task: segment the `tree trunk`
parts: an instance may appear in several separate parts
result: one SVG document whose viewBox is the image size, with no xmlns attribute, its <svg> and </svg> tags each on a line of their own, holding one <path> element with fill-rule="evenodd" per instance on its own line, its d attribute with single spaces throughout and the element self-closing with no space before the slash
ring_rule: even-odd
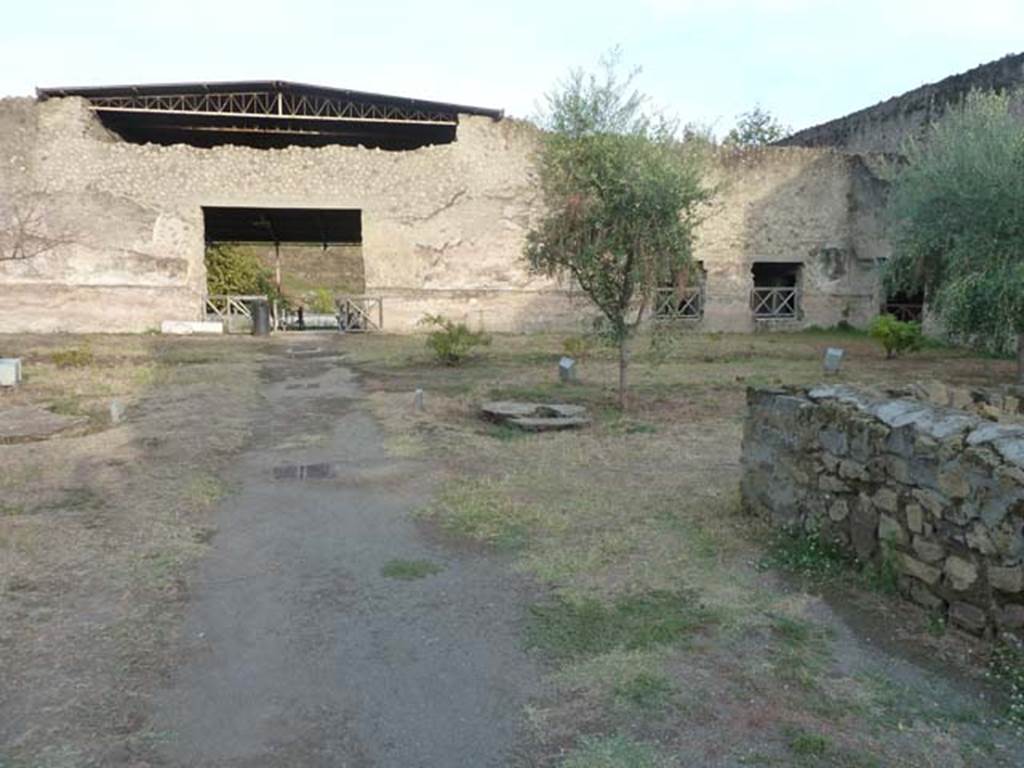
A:
<svg viewBox="0 0 1024 768">
<path fill-rule="evenodd" d="M 629 361 L 628 336 L 624 334 L 620 337 L 619 344 L 619 379 L 618 402 L 620 410 L 625 411 L 627 402 L 626 391 L 627 393 L 627 369 Z"/>
<path fill-rule="evenodd" d="M 1024 385 L 1024 332 L 1018 332 L 1017 337 L 1017 383 Z"/>
</svg>

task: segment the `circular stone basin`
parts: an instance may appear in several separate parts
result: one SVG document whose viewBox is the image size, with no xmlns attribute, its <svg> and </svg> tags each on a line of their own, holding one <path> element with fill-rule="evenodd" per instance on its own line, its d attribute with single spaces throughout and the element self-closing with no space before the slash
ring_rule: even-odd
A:
<svg viewBox="0 0 1024 768">
<path fill-rule="evenodd" d="M 545 431 L 578 428 L 589 424 L 590 420 L 587 416 L 585 407 L 577 405 L 508 401 L 495 401 L 482 404 L 481 409 L 483 416 L 489 420 L 517 427 L 526 431 Z"/>
</svg>

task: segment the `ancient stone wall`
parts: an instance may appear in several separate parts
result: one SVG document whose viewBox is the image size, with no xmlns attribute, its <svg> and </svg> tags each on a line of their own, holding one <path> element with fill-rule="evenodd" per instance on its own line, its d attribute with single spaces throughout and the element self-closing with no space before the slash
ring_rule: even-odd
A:
<svg viewBox="0 0 1024 768">
<path fill-rule="evenodd" d="M 928 609 L 946 613 L 952 623 L 978 635 L 998 631 L 1024 634 L 1024 425 L 991 422 L 976 415 L 913 398 L 898 398 L 842 386 L 822 386 L 809 390 L 751 390 L 748 394 L 748 412 L 743 441 L 742 496 L 746 509 L 778 526 L 793 526 L 839 542 L 863 562 L 887 560 L 897 569 L 902 593 Z"/>
<path fill-rule="evenodd" d="M 397 152 L 338 146 L 276 149 L 141 145 L 125 142 L 105 131 L 81 99 L 67 98 L 37 102 L 29 99 L 0 100 L 0 155 L 21 170 L 17 181 L 45 201 L 46 227 L 59 246 L 31 261 L 0 263 L 0 331 L 143 331 L 167 319 L 200 319 L 205 282 L 202 206 L 355 208 L 362 210 L 362 257 L 365 292 L 384 297 L 386 330 L 412 330 L 426 312 L 441 313 L 494 331 L 575 330 L 585 326 L 594 309 L 572 288 L 528 273 L 522 254 L 526 231 L 542 208 L 532 157 L 537 130 L 526 123 L 462 115 L 456 143 Z M 708 270 L 705 330 L 754 330 L 750 311 L 751 265 L 758 261 L 801 261 L 802 315 L 782 327 L 867 322 L 878 308 L 875 259 L 886 250 L 873 219 L 878 203 L 873 178 L 861 161 L 829 150 L 774 149 L 719 156 L 710 175 L 717 191 L 697 235 L 695 258 Z"/>
<path fill-rule="evenodd" d="M 848 152 L 899 153 L 905 140 L 910 137 L 921 138 L 927 126 L 940 117 L 950 106 L 959 102 L 973 89 L 986 90 L 1011 90 L 1024 85 L 1024 53 L 1008 56 L 935 83 L 925 85 L 870 107 L 851 114 L 795 133 L 779 142 L 780 146 L 826 147 L 840 148 Z"/>
<path fill-rule="evenodd" d="M 831 326 L 843 321 L 863 326 L 877 314 L 879 303 L 878 259 L 889 252 L 877 218 L 882 202 L 880 183 L 859 158 L 830 151 L 793 148 L 768 148 L 737 153 L 723 152 L 717 157 L 710 179 L 716 194 L 704 212 L 697 236 L 695 258 L 702 261 L 707 272 L 705 324 L 709 329 L 746 332 L 757 329 L 760 324 L 751 317 L 750 294 L 754 285 L 752 266 L 759 262 L 800 262 L 801 313 L 797 319 L 773 322 L 771 327 L 797 329 L 812 325 Z"/>
</svg>

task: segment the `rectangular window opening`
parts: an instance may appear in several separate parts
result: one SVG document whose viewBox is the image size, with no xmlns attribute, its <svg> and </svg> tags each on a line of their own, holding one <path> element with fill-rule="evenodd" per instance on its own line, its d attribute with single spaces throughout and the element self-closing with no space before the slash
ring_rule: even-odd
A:
<svg viewBox="0 0 1024 768">
<path fill-rule="evenodd" d="M 661 321 L 684 320 L 699 320 L 704 316 L 705 290 L 707 275 L 703 261 L 693 261 L 685 268 L 678 271 L 657 289 L 655 304 L 654 319 Z"/>
<path fill-rule="evenodd" d="M 755 319 L 797 319 L 800 315 L 800 288 L 802 264 L 798 262 L 755 262 L 752 266 L 753 287 L 751 295 L 751 308 Z"/>
</svg>

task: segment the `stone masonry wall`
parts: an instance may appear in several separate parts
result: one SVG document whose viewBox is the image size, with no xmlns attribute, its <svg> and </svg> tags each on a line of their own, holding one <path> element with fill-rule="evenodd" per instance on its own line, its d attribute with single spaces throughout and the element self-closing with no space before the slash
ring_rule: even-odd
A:
<svg viewBox="0 0 1024 768">
<path fill-rule="evenodd" d="M 972 89 L 1005 91 L 1024 86 L 1024 53 L 1008 56 L 931 84 L 927 84 L 875 105 L 834 120 L 799 131 L 779 142 L 782 146 L 833 147 L 852 152 L 900 153 L 905 139 L 922 137 L 927 126 L 964 98 Z M 1017 103 L 1024 120 L 1024 99 L 1018 99 Z"/>
<path fill-rule="evenodd" d="M 821 386 L 810 390 L 749 390 L 742 458 L 742 493 L 745 509 L 779 526 L 794 526 L 839 542 L 863 562 L 889 558 L 897 569 L 902 593 L 926 608 L 947 613 L 951 623 L 978 635 L 997 631 L 1024 635 L 1024 426 L 1003 424 L 913 398 L 897 398 L 842 386 Z"/>
<path fill-rule="evenodd" d="M 0 189 L 16 183 L 45 202 L 46 228 L 60 245 L 30 262 L 0 262 L 0 332 L 49 331 L 145 331 L 168 319 L 200 319 L 205 282 L 202 206 L 358 208 L 362 211 L 365 292 L 384 297 L 386 331 L 411 331 L 426 312 L 439 313 L 494 331 L 579 330 L 594 312 L 584 297 L 567 286 L 529 273 L 522 256 L 526 232 L 542 208 L 533 162 L 537 129 L 518 121 L 461 116 L 456 143 L 397 152 L 338 146 L 262 150 L 239 146 L 207 148 L 130 144 L 105 131 L 82 99 L 35 100 L 0 99 Z M 825 149 L 773 148 L 752 153 L 722 154 L 710 171 L 716 194 L 697 233 L 695 256 L 707 268 L 705 330 L 755 330 L 750 310 L 751 266 L 758 261 L 802 262 L 803 314 L 783 327 L 867 322 L 878 309 L 876 259 L 887 250 L 874 219 L 880 201 L 876 181 L 859 159 Z"/>
</svg>

